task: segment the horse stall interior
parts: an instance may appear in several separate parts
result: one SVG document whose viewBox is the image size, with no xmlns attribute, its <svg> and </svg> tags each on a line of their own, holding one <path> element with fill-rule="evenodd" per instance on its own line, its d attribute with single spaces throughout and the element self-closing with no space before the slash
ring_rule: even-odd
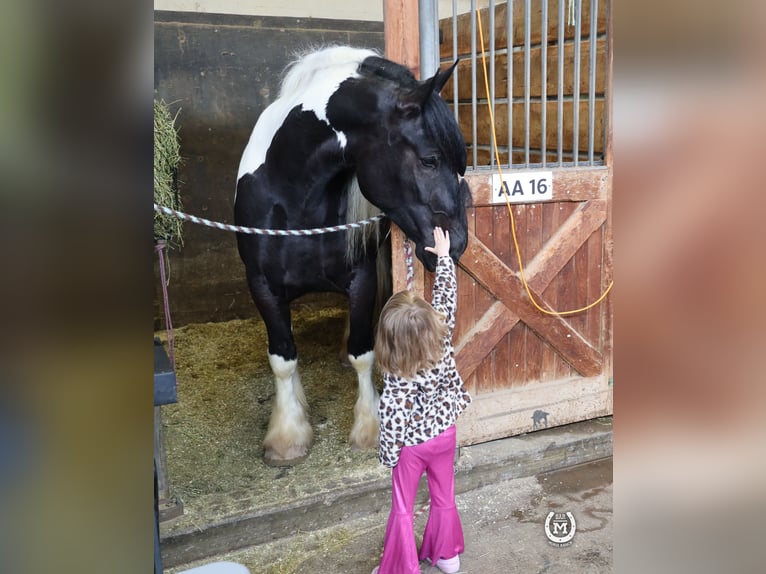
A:
<svg viewBox="0 0 766 574">
<path fill-rule="evenodd" d="M 519 275 L 508 205 L 498 202 L 492 175 L 550 172 L 551 193 L 545 200 L 511 204 L 528 289 L 541 306 L 558 311 L 577 309 L 597 299 L 609 286 L 612 274 L 610 89 L 611 49 L 608 0 L 516 0 L 510 4 L 493 1 L 480 11 L 492 107 L 492 123 L 484 87 L 480 36 L 474 2 L 451 2 L 455 14 L 439 13 L 436 56 L 442 67 L 460 59 L 455 76 L 441 93 L 454 110 L 468 147 L 468 179 L 474 202 L 468 211 L 469 242 L 458 268 L 459 298 L 455 341 L 457 365 L 475 401 L 458 423 L 459 444 L 467 445 L 612 414 L 612 311 L 609 296 L 587 311 L 564 316 L 544 314 L 531 303 Z M 180 538 L 215 522 L 223 531 L 234 515 L 254 516 L 248 541 L 271 539 L 313 526 L 299 523 L 279 527 L 267 521 L 269 509 L 321 493 L 328 494 L 389 477 L 373 451 L 350 451 L 347 442 L 356 394 L 355 374 L 338 360 L 346 317 L 345 299 L 335 296 L 309 296 L 293 304 L 293 324 L 315 440 L 309 458 L 294 467 L 272 468 L 262 463 L 262 443 L 274 394 L 273 376 L 267 360 L 265 328 L 250 297 L 232 233 L 184 223 L 183 246 L 169 251 L 169 303 L 174 326 L 178 403 L 161 407 L 170 491 L 183 502 L 183 515 L 163 524 L 163 549 L 167 568 L 246 544 L 240 533 L 226 531 L 204 550 Z M 255 120 L 276 95 L 282 72 L 296 51 L 332 42 L 384 50 L 383 22 L 241 16 L 155 11 L 155 95 L 177 112 L 182 161 L 177 174 L 184 212 L 231 224 L 237 166 Z M 404 286 L 406 270 L 400 236 L 393 235 L 394 288 Z M 416 262 L 414 286 L 430 299 L 431 279 Z M 155 301 L 155 328 L 165 341 L 162 294 L 158 286 Z M 353 505 L 347 507 L 342 518 L 353 517 Z"/>
<path fill-rule="evenodd" d="M 332 294 L 307 295 L 293 305 L 296 342 L 301 351 L 302 378 L 307 390 L 315 441 L 309 459 L 293 468 L 271 468 L 262 462 L 262 445 L 274 392 L 273 375 L 268 363 L 266 331 L 249 293 L 234 234 L 187 222 L 183 223 L 183 244 L 171 246 L 167 253 L 167 285 L 179 402 L 156 408 L 160 462 L 160 514 L 165 567 L 223 549 L 212 547 L 175 551 L 173 536 L 251 509 L 262 509 L 287 504 L 301 497 L 385 476 L 373 451 L 350 451 L 347 442 L 356 396 L 355 374 L 339 360 L 347 312 L 345 298 Z M 384 50 L 383 22 L 154 11 L 155 98 L 166 102 L 175 121 L 181 147 L 177 178 L 183 212 L 232 224 L 237 167 L 255 122 L 267 105 L 276 98 L 283 72 L 298 52 L 326 44 L 340 44 Z M 155 331 L 169 348 L 158 260 L 155 264 Z M 276 529 L 266 536 L 280 536 Z"/>
<path fill-rule="evenodd" d="M 259 115 L 276 97 L 285 67 L 294 59 L 296 53 L 325 44 L 344 44 L 383 50 L 383 26 L 381 22 L 334 20 L 167 11 L 154 11 L 154 54 L 155 98 L 166 102 L 177 123 L 182 158 L 177 177 L 184 212 L 219 222 L 232 223 L 237 168 L 242 152 Z M 234 234 L 186 222 L 183 226 L 183 246 L 169 250 L 169 304 L 174 325 L 214 322 L 251 317 L 257 313 L 246 284 Z M 155 329 L 162 325 L 163 303 L 160 291 L 155 292 Z M 157 264 L 154 277 L 160 277 Z"/>
</svg>

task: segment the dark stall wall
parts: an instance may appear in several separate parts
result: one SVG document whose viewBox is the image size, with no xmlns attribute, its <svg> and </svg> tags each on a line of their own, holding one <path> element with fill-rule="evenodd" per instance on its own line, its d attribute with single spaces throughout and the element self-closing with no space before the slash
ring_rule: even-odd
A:
<svg viewBox="0 0 766 574">
<path fill-rule="evenodd" d="M 282 73 L 296 52 L 328 44 L 346 44 L 384 50 L 383 22 L 241 16 L 155 11 L 154 36 L 155 97 L 171 105 L 171 113 L 181 109 L 177 119 L 183 162 L 179 169 L 180 194 L 185 212 L 216 221 L 231 223 L 236 175 L 240 157 L 255 122 L 262 111 L 277 97 Z M 169 302 L 174 327 L 194 322 L 214 322 L 253 316 L 257 312 L 248 292 L 233 233 L 209 228 L 186 222 L 183 229 L 183 246 L 169 251 Z M 164 326 L 159 266 L 155 257 L 155 329 Z"/>
</svg>

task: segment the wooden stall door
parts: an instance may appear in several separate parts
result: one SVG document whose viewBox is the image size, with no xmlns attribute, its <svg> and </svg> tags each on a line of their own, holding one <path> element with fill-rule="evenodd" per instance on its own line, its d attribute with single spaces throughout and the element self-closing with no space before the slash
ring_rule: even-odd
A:
<svg viewBox="0 0 766 574">
<path fill-rule="evenodd" d="M 469 244 L 459 263 L 458 287 L 459 291 L 457 324 L 454 338 L 458 368 L 475 400 L 458 424 L 460 444 L 470 444 L 612 414 L 611 311 L 610 299 L 586 311 L 568 316 L 547 315 L 534 306 L 521 282 L 507 206 L 490 204 L 490 175 L 470 176 L 475 205 L 469 212 Z M 561 311 L 577 309 L 599 298 L 611 279 L 611 246 L 610 207 L 611 171 L 607 168 L 553 170 L 554 198 L 548 203 L 515 204 L 512 208 L 525 276 L 532 295 L 543 308 Z"/>
</svg>

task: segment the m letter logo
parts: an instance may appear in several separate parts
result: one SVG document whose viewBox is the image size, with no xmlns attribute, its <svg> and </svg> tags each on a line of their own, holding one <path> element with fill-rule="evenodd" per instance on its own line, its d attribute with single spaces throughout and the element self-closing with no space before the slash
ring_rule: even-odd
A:
<svg viewBox="0 0 766 574">
<path fill-rule="evenodd" d="M 550 512 L 547 516 L 545 523 L 545 532 L 550 544 L 554 546 L 561 547 L 570 545 L 576 530 L 576 523 L 574 517 L 571 512 L 562 513 Z"/>
</svg>

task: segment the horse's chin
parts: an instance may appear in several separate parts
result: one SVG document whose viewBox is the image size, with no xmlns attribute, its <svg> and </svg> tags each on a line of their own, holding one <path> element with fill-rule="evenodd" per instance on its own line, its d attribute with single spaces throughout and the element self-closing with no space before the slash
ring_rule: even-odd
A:
<svg viewBox="0 0 766 574">
<path fill-rule="evenodd" d="M 418 245 L 416 248 L 416 255 L 427 271 L 432 272 L 436 270 L 437 261 L 438 259 L 436 255 L 432 253 L 426 251 L 422 246 Z"/>
</svg>

